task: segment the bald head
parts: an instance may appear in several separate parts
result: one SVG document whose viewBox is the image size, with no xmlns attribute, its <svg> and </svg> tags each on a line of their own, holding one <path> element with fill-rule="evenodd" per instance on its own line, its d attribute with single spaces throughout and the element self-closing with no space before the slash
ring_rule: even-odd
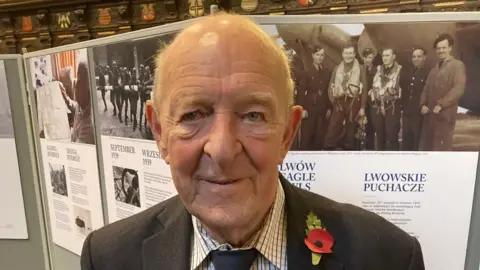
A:
<svg viewBox="0 0 480 270">
<path fill-rule="evenodd" d="M 249 19 L 241 16 L 219 13 L 201 19 L 178 34 L 173 42 L 159 53 L 156 59 L 155 83 L 154 92 L 154 104 L 157 109 L 163 100 L 162 96 L 173 89 L 176 82 L 191 71 L 214 66 L 216 68 L 205 68 L 202 75 L 206 76 L 219 77 L 223 74 L 228 74 L 239 70 L 246 73 L 255 73 L 268 70 L 267 74 L 263 73 L 264 79 L 274 81 L 277 95 L 281 107 L 289 108 L 293 103 L 293 82 L 290 74 L 289 61 L 283 49 L 257 25 Z"/>
</svg>

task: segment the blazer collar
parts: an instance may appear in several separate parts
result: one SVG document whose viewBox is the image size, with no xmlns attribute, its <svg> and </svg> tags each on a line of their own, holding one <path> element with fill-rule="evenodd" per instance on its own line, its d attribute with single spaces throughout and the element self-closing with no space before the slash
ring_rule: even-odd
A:
<svg viewBox="0 0 480 270">
<path fill-rule="evenodd" d="M 142 258 L 143 270 L 156 270 L 160 269 L 179 270 L 185 270 L 189 269 L 190 265 L 192 226 L 191 217 L 185 208 L 179 197 L 175 196 L 166 204 L 154 222 L 152 227 L 153 231 L 152 235 L 144 240 L 142 248 Z"/>
<path fill-rule="evenodd" d="M 318 266 L 312 265 L 312 257 L 311 252 L 304 244 L 307 214 L 311 211 L 318 216 L 327 227 L 328 231 L 333 235 L 334 239 L 341 238 L 345 231 L 342 227 L 340 218 L 336 212 L 331 210 L 328 205 L 308 205 L 307 202 L 309 194 L 292 185 L 280 174 L 280 180 L 285 193 L 287 221 L 287 247 L 288 269 L 316 270 L 320 269 L 327 270 L 345 270 L 344 266 L 338 258 L 336 252 L 343 253 L 346 247 L 333 246 L 333 254 L 324 254 Z M 193 227 L 190 215 L 185 208 L 179 197 L 175 196 L 164 206 L 152 227 L 153 234 L 143 241 L 142 252 L 143 270 L 167 269 L 172 270 L 186 270 L 190 269 L 191 241 Z"/>
<path fill-rule="evenodd" d="M 288 269 L 297 269 L 308 270 L 312 269 L 337 270 L 344 270 L 344 265 L 338 259 L 335 253 L 336 249 L 334 244 L 333 254 L 324 254 L 319 264 L 315 266 L 312 263 L 312 253 L 307 247 L 304 242 L 307 216 L 310 211 L 317 215 L 327 227 L 328 231 L 336 238 L 335 232 L 341 231 L 341 228 L 335 227 L 341 225 L 336 216 L 330 217 L 330 214 L 334 214 L 333 211 L 328 211 L 327 208 L 321 205 L 307 205 L 308 198 L 304 195 L 309 195 L 299 189 L 291 184 L 280 173 L 280 179 L 285 192 L 286 202 L 287 226 L 287 247 Z"/>
</svg>

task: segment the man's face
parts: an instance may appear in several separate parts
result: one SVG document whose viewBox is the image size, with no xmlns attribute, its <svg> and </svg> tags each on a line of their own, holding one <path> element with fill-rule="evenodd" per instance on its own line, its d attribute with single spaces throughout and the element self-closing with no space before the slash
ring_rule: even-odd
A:
<svg viewBox="0 0 480 270">
<path fill-rule="evenodd" d="M 356 54 L 355 53 L 355 49 L 352 47 L 348 48 L 344 48 L 342 54 L 343 60 L 345 63 L 349 63 L 353 62 L 354 59 Z"/>
<path fill-rule="evenodd" d="M 160 111 L 148 113 L 158 146 L 166 162 L 170 164 L 173 181 L 181 199 L 190 213 L 198 217 L 203 224 L 211 228 L 239 228 L 251 226 L 265 215 L 274 200 L 278 179 L 278 166 L 286 155 L 301 116 L 301 109 L 286 112 L 285 90 L 281 88 L 278 69 L 271 65 L 271 55 L 262 50 L 258 40 L 250 35 L 243 35 L 233 42 L 226 32 L 222 34 L 205 29 L 206 33 L 202 31 L 181 37 L 183 42 L 174 43 L 168 54 L 170 58 L 176 60 L 167 62 L 164 67 Z"/>
<path fill-rule="evenodd" d="M 392 50 L 388 49 L 382 52 L 382 59 L 383 63 L 385 66 L 390 67 L 393 63 L 395 59 L 395 55 Z"/>
<path fill-rule="evenodd" d="M 372 54 L 370 54 L 364 57 L 363 60 L 365 65 L 370 66 L 372 64 L 374 56 L 373 52 Z"/>
<path fill-rule="evenodd" d="M 437 43 L 436 51 L 438 56 L 442 61 L 451 55 L 452 47 L 451 45 L 450 47 L 448 40 L 444 40 Z"/>
<path fill-rule="evenodd" d="M 419 67 L 423 66 L 426 59 L 426 55 L 424 54 L 423 50 L 417 49 L 412 54 L 412 62 L 414 66 L 415 67 Z"/>
<path fill-rule="evenodd" d="M 323 63 L 325 56 L 325 54 L 324 49 L 322 49 L 312 54 L 313 60 L 316 65 L 321 65 Z"/>
</svg>

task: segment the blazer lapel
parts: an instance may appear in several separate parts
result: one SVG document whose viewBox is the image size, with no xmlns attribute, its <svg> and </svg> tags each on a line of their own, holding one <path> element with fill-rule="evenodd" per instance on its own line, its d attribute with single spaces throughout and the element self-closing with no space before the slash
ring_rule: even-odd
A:
<svg viewBox="0 0 480 270">
<path fill-rule="evenodd" d="M 311 211 L 319 217 L 324 222 L 322 215 L 324 213 L 318 213 L 318 206 L 314 205 L 309 206 L 304 195 L 295 187 L 291 184 L 280 173 L 280 179 L 285 193 L 286 201 L 287 227 L 287 247 L 288 269 L 297 269 L 308 270 L 312 269 L 335 270 L 344 270 L 344 265 L 335 257 L 335 245 L 333 254 L 324 254 L 319 264 L 316 266 L 312 264 L 312 253 L 303 242 L 306 237 L 305 231 L 307 214 Z"/>
<path fill-rule="evenodd" d="M 171 203 L 167 205 L 157 217 L 157 223 L 152 236 L 144 240 L 142 250 L 143 270 L 160 270 L 164 269 L 173 270 L 187 270 L 190 266 L 191 243 L 192 227 L 191 216 L 186 210 L 178 197 L 175 197 Z"/>
</svg>

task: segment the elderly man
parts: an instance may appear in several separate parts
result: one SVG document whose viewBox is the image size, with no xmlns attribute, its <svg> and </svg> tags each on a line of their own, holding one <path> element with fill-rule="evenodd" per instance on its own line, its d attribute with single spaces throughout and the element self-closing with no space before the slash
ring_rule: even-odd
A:
<svg viewBox="0 0 480 270">
<path fill-rule="evenodd" d="M 453 131 L 455 126 L 459 100 L 464 93 L 466 81 L 466 69 L 463 62 L 454 58 L 451 54 L 454 43 L 453 38 L 448 34 L 441 34 L 433 43 L 440 61 L 432 69 L 429 74 L 420 99 L 421 112 L 424 116 L 419 146 L 420 151 L 452 151 Z"/>
<path fill-rule="evenodd" d="M 85 242 L 81 260 L 83 270 L 148 270 L 213 269 L 217 270 L 256 269 L 330 269 L 387 269 L 391 270 L 424 269 L 421 249 L 417 240 L 377 215 L 350 205 L 341 204 L 295 187 L 279 174 L 278 167 L 286 156 L 302 116 L 302 107 L 293 106 L 293 87 L 287 57 L 274 41 L 255 24 L 245 17 L 219 14 L 197 21 L 178 35 L 172 44 L 158 56 L 153 107 L 147 105 L 147 115 L 162 157 L 169 165 L 178 195 L 139 214 L 107 226 L 89 235 Z M 312 252 L 305 243 L 306 220 L 310 212 L 325 226 L 334 239 L 333 253 L 323 255 L 317 265 L 312 265 Z"/>
</svg>

